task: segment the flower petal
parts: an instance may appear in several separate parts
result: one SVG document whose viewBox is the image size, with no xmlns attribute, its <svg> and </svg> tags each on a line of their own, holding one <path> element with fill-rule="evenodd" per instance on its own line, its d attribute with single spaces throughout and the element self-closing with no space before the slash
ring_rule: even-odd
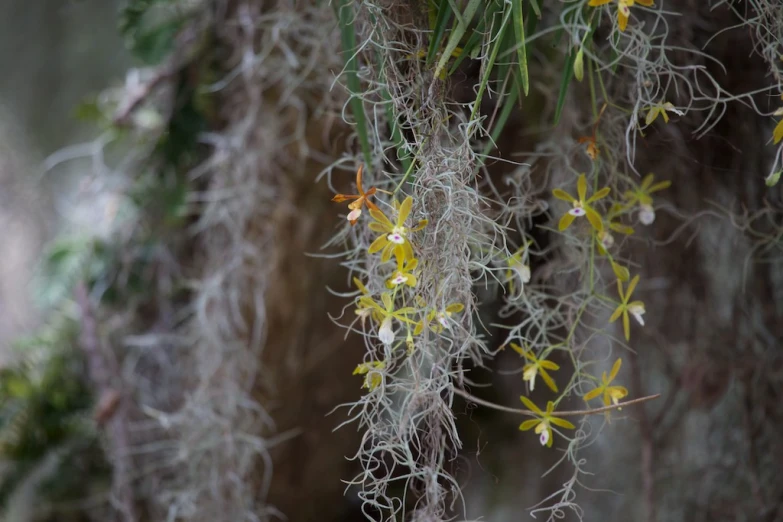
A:
<svg viewBox="0 0 783 522">
<path fill-rule="evenodd" d="M 660 111 L 657 107 L 652 107 L 654 108 L 649 109 L 646 116 L 645 121 L 645 125 L 649 125 L 653 123 L 657 117 Z"/>
<path fill-rule="evenodd" d="M 520 396 L 520 399 L 523 404 L 530 410 L 538 414 L 543 415 L 543 411 L 534 404 L 531 400 L 524 396 Z"/>
<path fill-rule="evenodd" d="M 773 140 L 774 144 L 777 144 L 783 140 L 783 120 L 781 120 L 776 126 L 773 132 Z"/>
<path fill-rule="evenodd" d="M 551 423 L 557 426 L 568 429 L 575 429 L 575 425 L 568 421 L 564 419 L 555 417 L 550 417 L 549 420 Z"/>
<path fill-rule="evenodd" d="M 626 341 L 630 341 L 630 331 L 629 316 L 627 312 L 628 311 L 624 311 L 623 316 L 623 325 L 625 337 Z"/>
<path fill-rule="evenodd" d="M 648 173 L 643 179 L 640 185 L 641 190 L 645 192 L 647 192 L 648 187 L 651 185 L 654 179 L 654 174 L 652 173 Z"/>
<path fill-rule="evenodd" d="M 445 311 L 451 313 L 459 313 L 463 311 L 464 309 L 464 305 L 460 303 L 452 303 L 445 308 Z"/>
<path fill-rule="evenodd" d="M 588 3 L 589 6 L 599 6 L 607 4 L 611 2 L 613 0 L 590 0 Z"/>
<path fill-rule="evenodd" d="M 650 7 L 654 6 L 654 0 L 636 0 L 636 4 L 637 3 L 643 6 Z"/>
<path fill-rule="evenodd" d="M 576 200 L 571 196 L 571 195 L 564 191 L 558 188 L 557 188 L 552 191 L 554 197 L 558 199 L 572 203 Z"/>
<path fill-rule="evenodd" d="M 625 296 L 626 300 L 630 298 L 630 297 L 634 291 L 638 283 L 640 275 L 636 275 L 631 281 L 626 291 Z"/>
<path fill-rule="evenodd" d="M 667 188 L 671 186 L 671 181 L 667 180 L 666 181 L 662 181 L 655 184 L 651 186 L 647 190 L 648 193 L 650 193 L 662 190 Z"/>
<path fill-rule="evenodd" d="M 578 179 L 577 185 L 577 189 L 579 201 L 584 202 L 586 197 L 587 183 L 585 174 L 581 174 Z"/>
<path fill-rule="evenodd" d="M 553 392 L 557 393 L 558 391 L 557 387 L 554 381 L 550 375 L 542 368 L 540 368 L 539 373 L 546 384 Z"/>
<path fill-rule="evenodd" d="M 397 226 L 404 226 L 405 222 L 409 216 L 412 208 L 412 202 L 413 200 L 411 196 L 408 196 L 402 203 L 400 206 L 397 221 Z"/>
<path fill-rule="evenodd" d="M 385 215 L 382 211 L 374 209 L 370 209 L 370 213 L 373 219 L 385 226 L 387 231 L 391 231 L 394 227 L 392 223 Z"/>
<path fill-rule="evenodd" d="M 587 200 L 587 203 L 591 203 L 595 201 L 599 200 L 607 196 L 611 191 L 612 190 L 608 187 L 604 187 L 598 191 L 591 197 Z"/>
<path fill-rule="evenodd" d="M 525 421 L 520 424 L 519 429 L 519 430 L 524 431 L 530 430 L 531 429 L 538 425 L 542 421 L 538 419 L 531 419 Z"/>
<path fill-rule="evenodd" d="M 591 400 L 597 397 L 604 391 L 604 387 L 599 387 L 592 390 L 583 396 L 583 400 L 587 401 Z"/>
<path fill-rule="evenodd" d="M 610 324 L 616 321 L 624 310 L 624 306 L 620 305 L 615 310 L 611 316 L 609 320 Z"/>
<path fill-rule="evenodd" d="M 551 361 L 545 360 L 539 361 L 539 365 L 543 368 L 555 371 L 560 369 L 559 365 Z"/>
<path fill-rule="evenodd" d="M 621 9 L 618 12 L 618 23 L 620 30 L 624 32 L 626 29 L 629 19 L 628 13 L 624 13 Z M 626 9 L 627 11 L 627 6 Z"/>
<path fill-rule="evenodd" d="M 616 376 L 620 369 L 622 363 L 621 358 L 618 358 L 616 362 L 614 363 L 609 375 L 608 381 L 606 382 L 610 382 L 614 380 Z"/>
<path fill-rule="evenodd" d="M 567 229 L 571 225 L 575 218 L 575 216 L 569 213 L 565 213 L 561 218 L 559 222 L 558 227 L 559 231 L 563 231 Z"/>
<path fill-rule="evenodd" d="M 378 236 L 368 249 L 368 253 L 373 254 L 381 250 L 389 244 L 388 240 L 385 234 Z"/>
<path fill-rule="evenodd" d="M 595 210 L 588 206 L 585 207 L 586 216 L 588 220 L 595 230 L 602 233 L 604 229 L 603 225 L 603 221 L 600 215 Z"/>
</svg>

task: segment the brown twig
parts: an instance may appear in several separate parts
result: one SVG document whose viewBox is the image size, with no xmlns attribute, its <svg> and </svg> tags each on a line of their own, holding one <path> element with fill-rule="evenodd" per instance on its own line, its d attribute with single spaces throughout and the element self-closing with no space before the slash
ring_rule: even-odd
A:
<svg viewBox="0 0 783 522">
<path fill-rule="evenodd" d="M 597 414 L 629 406 L 638 404 L 661 397 L 659 393 L 653 395 L 647 396 L 607 406 L 584 410 L 557 411 L 556 415 L 560 417 L 579 416 Z M 514 408 L 500 405 L 478 398 L 465 391 L 455 388 L 454 392 L 469 401 L 487 407 L 501 411 L 529 416 L 538 416 L 539 414 L 530 410 Z"/>
</svg>

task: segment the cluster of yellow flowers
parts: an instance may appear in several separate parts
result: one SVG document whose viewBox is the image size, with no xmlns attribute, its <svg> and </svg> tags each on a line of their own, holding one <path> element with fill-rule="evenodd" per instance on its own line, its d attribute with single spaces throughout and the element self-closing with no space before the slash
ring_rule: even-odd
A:
<svg viewBox="0 0 783 522">
<path fill-rule="evenodd" d="M 427 305 L 421 297 L 414 293 L 418 283 L 419 261 L 416 257 L 411 237 L 427 225 L 428 220 L 420 220 L 414 227 L 407 224 L 412 210 L 413 198 L 409 196 L 401 202 L 392 200 L 393 220 L 386 216 L 382 210 L 369 199 L 379 191 L 374 187 L 365 191 L 362 184 L 362 167 L 358 168 L 356 181 L 358 194 L 351 195 L 339 194 L 332 199 L 336 202 L 352 201 L 349 205 L 350 212 L 347 217 L 351 225 L 355 225 L 361 216 L 363 205 L 367 206 L 372 220 L 368 225 L 369 229 L 379 234 L 369 247 L 368 252 L 372 254 L 380 253 L 381 261 L 386 264 L 394 257 L 395 265 L 385 279 L 386 290 L 377 299 L 358 278 L 352 279 L 359 293 L 355 312 L 364 325 L 368 317 L 377 324 L 377 339 L 388 349 L 392 349 L 398 337 L 395 327 L 401 325 L 406 333 L 405 338 L 408 354 L 412 353 L 415 346 L 414 337 L 419 335 L 426 329 L 438 334 L 452 327 L 453 315 L 464 311 L 462 303 L 452 303 L 441 310 Z M 387 367 L 386 360 L 358 364 L 353 375 L 365 375 L 363 386 L 371 391 L 383 384 L 383 372 Z"/>
</svg>

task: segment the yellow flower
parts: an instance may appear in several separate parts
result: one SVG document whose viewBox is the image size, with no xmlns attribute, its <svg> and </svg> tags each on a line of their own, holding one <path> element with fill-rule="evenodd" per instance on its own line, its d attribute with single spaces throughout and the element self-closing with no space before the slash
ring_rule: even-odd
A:
<svg viewBox="0 0 783 522">
<path fill-rule="evenodd" d="M 390 278 L 386 280 L 386 286 L 391 289 L 401 284 L 405 284 L 411 287 L 417 286 L 417 277 L 411 272 L 418 267 L 418 260 L 414 258 L 405 261 L 401 252 L 397 251 L 396 250 L 395 255 L 397 262 L 397 269 Z"/>
<path fill-rule="evenodd" d="M 417 311 L 411 307 L 404 307 L 399 309 L 395 309 L 391 294 L 392 293 L 386 292 L 381 295 L 382 306 L 370 297 L 366 296 L 360 297 L 358 305 L 360 310 L 370 310 L 369 314 L 380 324 L 378 335 L 380 341 L 388 346 L 392 344 L 395 338 L 393 330 L 393 320 L 396 319 L 401 322 L 413 324 L 416 322 L 406 316 Z"/>
<path fill-rule="evenodd" d="M 610 231 L 613 231 L 625 235 L 630 235 L 634 233 L 634 228 L 623 224 L 616 220 L 625 208 L 622 204 L 614 203 L 606 216 L 605 222 L 608 226 L 602 231 L 595 234 L 599 252 L 602 255 L 607 255 L 608 249 L 612 247 L 614 243 L 614 238 Z"/>
<path fill-rule="evenodd" d="M 351 211 L 347 216 L 348 221 L 354 226 L 362 212 L 362 208 L 366 202 L 368 209 L 379 211 L 378 207 L 368 199 L 378 191 L 374 186 L 365 192 L 362 185 L 362 179 L 363 165 L 360 165 L 357 172 L 356 179 L 357 189 L 360 194 L 354 195 L 336 194 L 331 201 L 338 202 L 343 202 L 347 200 L 355 200 L 347 206 Z"/>
<path fill-rule="evenodd" d="M 672 184 L 669 180 L 653 183 L 655 174 L 649 173 L 642 181 L 640 185 L 633 190 L 626 191 L 624 196 L 628 201 L 629 205 L 639 204 L 640 209 L 639 214 L 639 219 L 642 224 L 649 225 L 653 223 L 655 219 L 655 214 L 653 206 L 653 200 L 652 193 L 668 188 Z"/>
<path fill-rule="evenodd" d="M 365 375 L 364 381 L 362 387 L 372 391 L 381 385 L 383 381 L 383 375 L 381 370 L 385 369 L 386 365 L 384 361 L 370 361 L 372 362 L 359 364 L 353 371 L 353 375 Z"/>
<path fill-rule="evenodd" d="M 371 209 L 370 213 L 374 221 L 368 225 L 370 229 L 381 234 L 370 246 L 368 252 L 371 254 L 381 251 L 381 259 L 384 263 L 391 258 L 392 253 L 399 251 L 407 261 L 414 258 L 412 247 L 408 238 L 408 234 L 422 229 L 427 224 L 427 220 L 421 220 L 416 227 L 410 229 L 405 226 L 405 222 L 410 214 L 412 206 L 412 199 L 409 195 L 400 205 L 394 204 L 397 209 L 397 218 L 396 223 L 392 223 L 379 209 Z"/>
<path fill-rule="evenodd" d="M 618 24 L 621 31 L 625 31 L 627 26 L 630 14 L 630 7 L 637 3 L 644 6 L 649 7 L 653 6 L 654 4 L 653 0 L 616 0 L 618 4 Z M 599 6 L 607 4 L 615 0 L 590 0 L 588 4 L 590 6 Z"/>
<path fill-rule="evenodd" d="M 515 292 L 515 281 L 518 279 L 520 283 L 520 294 L 526 283 L 530 282 L 531 272 L 529 265 L 525 262 L 524 257 L 525 251 L 532 241 L 528 241 L 513 254 L 507 261 L 508 267 L 505 274 L 506 279 L 508 282 L 509 290 L 513 295 Z"/>
<path fill-rule="evenodd" d="M 519 429 L 523 431 L 529 430 L 535 427 L 535 433 L 540 435 L 540 443 L 548 447 L 552 447 L 553 441 L 552 430 L 551 425 L 553 424 L 560 427 L 570 429 L 575 429 L 575 426 L 570 422 L 552 415 L 554 412 L 554 404 L 551 400 L 547 403 L 546 412 L 542 412 L 532 401 L 521 395 L 520 399 L 527 408 L 537 414 L 539 418 L 525 421 L 520 424 Z"/>
<path fill-rule="evenodd" d="M 593 209 L 590 204 L 603 198 L 609 194 L 611 189 L 608 186 L 601 189 L 588 199 L 586 199 L 587 187 L 586 175 L 580 174 L 577 184 L 578 200 L 561 189 L 554 189 L 553 194 L 555 198 L 572 203 L 573 208 L 561 217 L 558 227 L 561 232 L 569 227 L 576 217 L 586 216 L 591 225 L 599 232 L 603 231 L 603 225 L 601 215 Z"/>
<path fill-rule="evenodd" d="M 611 266 L 613 271 L 615 275 L 619 281 L 628 281 L 630 277 L 629 270 L 625 267 L 615 262 L 614 260 L 610 259 Z"/>
<path fill-rule="evenodd" d="M 609 406 L 613 402 L 616 406 L 620 400 L 628 395 L 628 390 L 622 386 L 609 386 L 616 376 L 621 366 L 621 359 L 618 358 L 614 364 L 607 379 L 606 371 L 602 373 L 601 385 L 584 395 L 584 400 L 589 401 L 602 395 L 602 399 L 605 406 Z"/>
<path fill-rule="evenodd" d="M 543 359 L 537 359 L 531 350 L 525 350 L 515 343 L 510 343 L 512 349 L 531 362 L 523 366 L 523 380 L 530 382 L 530 390 L 533 391 L 537 374 L 540 374 L 545 383 L 553 392 L 557 393 L 558 391 L 556 384 L 546 370 L 557 371 L 560 367 L 556 363 Z"/>
<path fill-rule="evenodd" d="M 651 106 L 648 110 L 645 120 L 646 125 L 652 124 L 659 116 L 663 117 L 665 123 L 668 123 L 669 119 L 667 112 L 673 112 L 680 116 L 684 116 L 683 112 L 675 108 L 671 102 L 664 102 L 666 103 L 661 103 Z"/>
<path fill-rule="evenodd" d="M 640 301 L 628 302 L 639 280 L 638 275 L 633 278 L 629 284 L 626 292 L 624 292 L 622 282 L 617 279 L 618 293 L 622 301 L 615 310 L 609 320 L 610 323 L 616 321 L 622 314 L 623 320 L 623 325 L 626 341 L 630 341 L 630 335 L 629 312 L 635 318 L 640 325 L 644 325 L 643 315 L 645 312 L 644 302 Z"/>
<path fill-rule="evenodd" d="M 430 327 L 431 330 L 436 333 L 440 333 L 445 329 L 450 329 L 451 316 L 456 313 L 461 313 L 464 309 L 464 305 L 460 303 L 452 303 L 440 311 L 432 310 L 428 313 L 417 323 L 413 333 L 418 336 L 423 331 L 425 326 Z"/>
</svg>

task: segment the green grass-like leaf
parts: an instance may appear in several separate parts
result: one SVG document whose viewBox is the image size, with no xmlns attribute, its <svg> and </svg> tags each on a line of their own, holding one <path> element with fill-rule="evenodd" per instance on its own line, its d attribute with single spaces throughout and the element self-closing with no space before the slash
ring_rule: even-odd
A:
<svg viewBox="0 0 783 522">
<path fill-rule="evenodd" d="M 516 39 L 517 53 L 519 63 L 521 86 L 526 96 L 529 92 L 529 82 L 527 60 L 527 55 L 525 37 L 524 17 L 522 11 L 522 0 L 512 0 L 511 4 L 513 16 L 513 22 Z"/>
<path fill-rule="evenodd" d="M 335 4 L 335 9 L 337 13 L 344 59 L 346 63 L 345 70 L 350 98 L 351 111 L 355 119 L 356 129 L 365 162 L 368 167 L 372 164 L 372 155 L 362 99 L 358 97 L 361 87 L 358 72 L 356 54 L 356 35 L 354 25 L 354 13 L 352 0 L 338 0 Z"/>
<path fill-rule="evenodd" d="M 449 59 L 459 44 L 475 14 L 483 0 L 470 0 L 461 18 L 458 17 L 458 22 L 456 26 L 452 31 L 449 37 L 448 42 L 439 60 L 434 74 L 436 78 L 440 75 Z"/>
</svg>

